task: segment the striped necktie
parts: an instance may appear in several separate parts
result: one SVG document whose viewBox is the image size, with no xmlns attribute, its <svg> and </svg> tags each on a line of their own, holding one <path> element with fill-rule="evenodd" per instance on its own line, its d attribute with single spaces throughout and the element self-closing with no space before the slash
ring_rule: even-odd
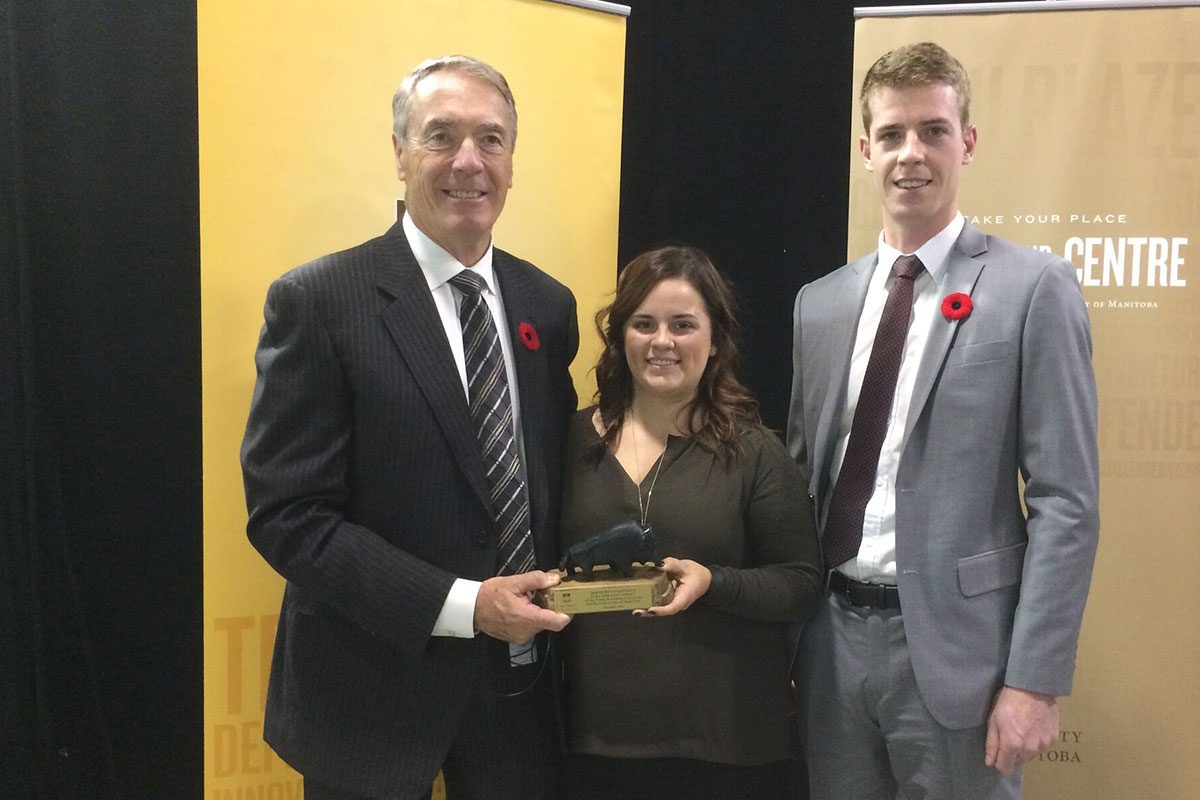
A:
<svg viewBox="0 0 1200 800">
<path fill-rule="evenodd" d="M 493 514 L 499 534 L 497 553 L 497 575 L 521 574 L 534 568 L 535 558 L 531 532 L 528 494 L 522 477 L 514 432 L 513 412 L 502 351 L 496 328 L 482 292 L 486 285 L 483 278 L 467 268 L 450 279 L 450 283 L 463 293 L 460 312 L 468 385 L 469 411 L 476 429 L 490 490 Z"/>
</svg>

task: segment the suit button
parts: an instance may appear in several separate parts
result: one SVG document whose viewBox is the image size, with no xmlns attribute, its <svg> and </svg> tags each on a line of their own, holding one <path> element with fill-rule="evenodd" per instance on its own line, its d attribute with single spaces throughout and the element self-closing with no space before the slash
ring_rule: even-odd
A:
<svg viewBox="0 0 1200 800">
<path fill-rule="evenodd" d="M 477 545 L 482 547 L 487 545 L 490 539 L 489 532 L 486 530 L 481 530 L 477 533 L 476 540 Z"/>
</svg>

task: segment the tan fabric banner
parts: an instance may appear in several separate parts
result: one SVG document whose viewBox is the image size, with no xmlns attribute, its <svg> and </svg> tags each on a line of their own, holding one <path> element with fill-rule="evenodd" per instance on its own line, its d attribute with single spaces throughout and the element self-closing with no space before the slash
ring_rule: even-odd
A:
<svg viewBox="0 0 1200 800">
<path fill-rule="evenodd" d="M 1101 542 L 1080 647 L 1074 695 L 1063 702 L 1061 742 L 1026 771 L 1026 798 L 1191 798 L 1200 782 L 1194 732 L 1200 728 L 1200 594 L 1194 586 L 1200 551 L 1200 274 L 1196 249 L 1200 232 L 1200 7 L 1177 7 L 861 19 L 856 23 L 851 195 L 848 256 L 854 258 L 875 249 L 880 223 L 878 198 L 856 148 L 861 125 L 856 89 L 876 57 L 899 44 L 935 40 L 964 62 L 973 82 L 971 116 L 980 131 L 976 157 L 964 173 L 961 202 L 965 216 L 984 231 L 1063 255 L 1076 265 L 1091 317 L 1100 400 Z"/>
<path fill-rule="evenodd" d="M 308 260 L 380 235 L 395 221 L 403 186 L 396 179 L 391 146 L 391 96 L 406 72 L 425 57 L 464 52 L 498 66 L 512 85 L 520 116 L 520 140 L 515 152 L 514 186 L 495 234 L 498 245 L 540 266 L 572 288 L 578 300 L 581 344 L 573 372 L 581 398 L 590 398 L 594 389 L 587 374 L 599 351 L 590 318 L 613 290 L 615 277 L 625 30 L 624 17 L 537 0 L 367 0 L 336 4 L 288 0 L 201 0 L 198 5 L 204 474 L 205 652 L 205 800 L 290 800 L 301 797 L 301 779 L 277 759 L 261 739 L 266 682 L 283 583 L 250 546 L 245 535 L 246 516 L 238 457 L 255 375 L 253 358 L 267 286 L 276 276 Z"/>
</svg>

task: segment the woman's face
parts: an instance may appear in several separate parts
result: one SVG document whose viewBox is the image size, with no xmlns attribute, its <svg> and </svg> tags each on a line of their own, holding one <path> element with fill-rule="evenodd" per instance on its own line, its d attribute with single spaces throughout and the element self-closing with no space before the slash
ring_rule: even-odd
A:
<svg viewBox="0 0 1200 800">
<path fill-rule="evenodd" d="M 679 278 L 667 278 L 656 284 L 626 323 L 624 331 L 624 350 L 633 381 L 634 396 L 643 399 L 652 398 L 670 402 L 686 402 L 693 399 L 709 358 L 714 355 L 711 321 L 700 293 L 686 280 Z"/>
</svg>

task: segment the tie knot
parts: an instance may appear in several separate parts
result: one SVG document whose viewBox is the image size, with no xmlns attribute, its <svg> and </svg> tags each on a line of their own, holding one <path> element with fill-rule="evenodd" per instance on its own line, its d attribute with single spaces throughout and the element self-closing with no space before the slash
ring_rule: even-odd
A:
<svg viewBox="0 0 1200 800">
<path fill-rule="evenodd" d="M 481 276 L 469 269 L 465 269 L 450 278 L 450 283 L 468 296 L 480 295 L 486 286 L 485 280 Z"/>
<path fill-rule="evenodd" d="M 893 264 L 892 271 L 895 276 L 911 279 L 915 279 L 924 268 L 922 263 L 918 257 L 914 255 L 901 255 Z"/>
</svg>

